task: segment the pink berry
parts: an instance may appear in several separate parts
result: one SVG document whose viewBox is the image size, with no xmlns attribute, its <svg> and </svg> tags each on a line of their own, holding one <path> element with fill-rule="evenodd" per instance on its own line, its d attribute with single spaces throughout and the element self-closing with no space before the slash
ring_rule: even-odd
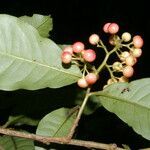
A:
<svg viewBox="0 0 150 150">
<path fill-rule="evenodd" d="M 135 48 L 141 48 L 143 46 L 144 42 L 141 36 L 137 35 L 133 37 L 133 44 Z"/>
<path fill-rule="evenodd" d="M 91 85 L 95 83 L 97 81 L 98 77 L 95 73 L 88 73 L 85 77 L 85 79 L 89 85 Z"/>
<path fill-rule="evenodd" d="M 63 63 L 68 64 L 70 63 L 72 59 L 72 55 L 68 52 L 62 52 L 61 59 Z"/>
<path fill-rule="evenodd" d="M 83 52 L 83 59 L 88 62 L 93 62 L 96 58 L 96 54 L 94 50 L 90 49 L 86 50 Z"/>
<path fill-rule="evenodd" d="M 136 48 L 134 50 L 133 48 L 132 55 L 137 58 L 141 56 L 142 54 L 142 49 Z"/>
<path fill-rule="evenodd" d="M 84 47 L 85 47 L 83 43 L 81 42 L 76 42 L 72 45 L 73 51 L 73 52 L 78 53 L 80 53 L 83 49 L 84 51 Z"/>
<path fill-rule="evenodd" d="M 88 87 L 88 84 L 86 80 L 84 79 L 86 78 L 80 78 L 77 83 L 79 87 L 84 88 Z"/>
<path fill-rule="evenodd" d="M 115 34 L 119 31 L 119 27 L 118 24 L 114 23 L 111 23 L 108 27 L 108 32 L 111 34 Z"/>
<path fill-rule="evenodd" d="M 123 75 L 127 78 L 132 77 L 134 72 L 134 71 L 133 67 L 129 66 L 126 66 L 123 70 Z"/>
<path fill-rule="evenodd" d="M 73 50 L 72 46 L 68 46 L 64 48 L 63 51 L 64 52 L 70 52 L 68 53 L 73 54 Z"/>
<path fill-rule="evenodd" d="M 92 34 L 89 38 L 89 40 L 90 44 L 95 45 L 99 42 L 100 39 L 98 35 L 96 34 Z"/>
<path fill-rule="evenodd" d="M 108 28 L 111 23 L 106 23 L 103 27 L 103 31 L 106 33 L 108 33 L 108 31 L 109 33 Z"/>
</svg>

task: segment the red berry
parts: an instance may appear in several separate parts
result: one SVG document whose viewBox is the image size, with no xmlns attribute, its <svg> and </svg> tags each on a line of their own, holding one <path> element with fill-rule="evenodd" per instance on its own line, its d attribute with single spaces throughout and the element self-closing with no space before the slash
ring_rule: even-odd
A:
<svg viewBox="0 0 150 150">
<path fill-rule="evenodd" d="M 84 79 L 86 78 L 80 78 L 77 83 L 79 87 L 84 88 L 88 87 L 88 84 L 86 80 Z"/>
<path fill-rule="evenodd" d="M 90 49 L 86 50 L 85 50 L 82 55 L 83 55 L 84 60 L 88 62 L 93 62 L 96 58 L 96 54 L 94 50 Z"/>
<path fill-rule="evenodd" d="M 134 71 L 133 67 L 129 66 L 126 66 L 123 70 L 123 75 L 127 78 L 132 77 L 134 72 Z"/>
<path fill-rule="evenodd" d="M 98 35 L 96 34 L 92 34 L 89 38 L 89 40 L 90 44 L 95 45 L 100 41 L 98 40 L 100 40 Z"/>
<path fill-rule="evenodd" d="M 97 76 L 95 73 L 88 73 L 85 77 L 85 79 L 89 85 L 90 85 L 94 84 L 97 80 L 98 77 Z"/>
<path fill-rule="evenodd" d="M 111 34 L 115 34 L 119 31 L 119 27 L 118 24 L 114 23 L 111 23 L 108 27 L 108 32 Z"/>
<path fill-rule="evenodd" d="M 84 51 L 84 47 L 85 47 L 83 43 L 81 42 L 76 42 L 72 45 L 73 51 L 73 52 L 78 53 L 80 53 L 83 49 Z"/>
<path fill-rule="evenodd" d="M 111 23 L 106 23 L 103 27 L 103 31 L 106 33 L 108 33 L 108 28 Z"/>
<path fill-rule="evenodd" d="M 72 59 L 72 55 L 68 52 L 62 52 L 61 58 L 63 63 L 68 64 L 70 63 Z"/>
<path fill-rule="evenodd" d="M 135 48 L 141 48 L 143 46 L 144 42 L 142 38 L 140 37 L 142 36 L 137 35 L 133 37 L 133 44 Z"/>
<path fill-rule="evenodd" d="M 73 50 L 72 46 L 68 46 L 64 48 L 63 51 L 64 52 L 70 52 L 68 53 L 73 54 Z"/>
</svg>

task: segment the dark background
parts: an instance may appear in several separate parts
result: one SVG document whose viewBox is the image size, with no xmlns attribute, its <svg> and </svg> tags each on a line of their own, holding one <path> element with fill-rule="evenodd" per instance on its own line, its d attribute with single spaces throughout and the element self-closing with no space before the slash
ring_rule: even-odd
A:
<svg viewBox="0 0 150 150">
<path fill-rule="evenodd" d="M 32 16 L 35 12 L 44 15 L 51 15 L 53 19 L 54 27 L 51 33 L 51 38 L 57 43 L 72 43 L 79 40 L 86 43 L 90 34 L 94 33 L 103 34 L 102 30 L 102 26 L 107 22 L 117 22 L 120 26 L 121 32 L 128 31 L 133 35 L 135 34 L 139 34 L 143 37 L 144 41 L 143 54 L 139 61 L 135 67 L 135 75 L 132 79 L 138 79 L 148 77 L 150 76 L 149 63 L 149 56 L 150 52 L 149 46 L 150 24 L 149 7 L 148 0 L 136 1 L 131 1 L 101 0 L 92 0 L 87 1 L 77 0 L 64 1 L 58 0 L 25 1 L 19 0 L 0 0 L 0 13 L 3 14 L 3 13 L 13 15 L 18 17 L 23 15 L 27 15 Z M 81 121 L 78 134 L 76 136 L 83 139 L 93 140 L 108 143 L 116 143 L 120 145 L 122 143 L 127 144 L 134 150 L 139 148 L 146 147 L 150 146 L 150 142 L 138 135 L 130 128 L 126 125 L 113 114 L 109 113 L 103 108 L 97 110 L 94 114 L 88 116 L 84 116 Z M 7 92 L 1 91 L 0 102 L 0 116 L 1 122 L 5 122 L 10 114 L 17 113 L 27 113 L 30 117 L 30 112 L 26 112 L 26 107 L 20 104 L 22 102 L 12 102 L 12 100 L 16 95 L 20 98 L 25 94 L 29 96 L 25 97 L 28 99 L 31 95 L 35 95 L 40 92 L 35 91 L 35 92 L 22 91 L 12 92 Z M 6 107 L 2 107 L 4 99 L 9 102 Z M 48 91 L 44 90 L 40 90 L 42 97 Z M 42 106 L 45 107 L 45 111 L 42 115 L 47 113 L 48 107 Z M 18 110 L 17 105 L 23 110 Z M 74 146 L 69 149 L 77 149 Z M 68 149 L 70 147 L 66 147 L 63 149 Z M 39 99 L 34 98 L 38 101 Z M 31 106 L 34 104 L 30 104 Z"/>
</svg>

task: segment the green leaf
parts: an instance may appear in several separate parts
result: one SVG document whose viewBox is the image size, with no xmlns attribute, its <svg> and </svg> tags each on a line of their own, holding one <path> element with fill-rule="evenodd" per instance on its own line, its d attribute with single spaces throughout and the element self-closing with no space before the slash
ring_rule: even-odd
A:
<svg viewBox="0 0 150 150">
<path fill-rule="evenodd" d="M 32 140 L 27 140 L 29 139 L 15 137 L 7 136 L 3 135 L 5 136 L 1 136 L 0 139 L 0 146 L 1 146 L 0 148 L 3 150 L 34 150 L 34 144 Z"/>
<path fill-rule="evenodd" d="M 17 116 L 9 116 L 8 120 L 3 127 L 8 127 L 10 125 L 23 125 L 24 124 L 32 126 L 37 126 L 39 122 L 39 121 L 25 116 L 21 115 Z"/>
<path fill-rule="evenodd" d="M 17 18 L 12 16 L 6 15 L 0 15 L 0 73 L 0 89 L 5 90 L 10 90 L 23 89 L 34 90 L 43 88 L 48 87 L 53 88 L 57 88 L 71 84 L 77 81 L 81 76 L 80 70 L 77 66 L 73 65 L 69 66 L 69 68 L 62 66 L 60 55 L 61 55 L 61 50 L 54 42 L 49 39 L 41 37 L 37 31 L 34 27 L 28 24 L 21 21 Z"/>
<path fill-rule="evenodd" d="M 38 14 L 33 14 L 33 15 L 32 17 L 26 16 L 22 16 L 18 18 L 23 21 L 28 23 L 37 29 L 40 35 L 44 37 L 48 37 L 49 36 L 49 32 L 53 29 L 53 24 L 52 19 L 50 15 L 49 16 L 45 16 Z"/>
<path fill-rule="evenodd" d="M 48 114 L 40 121 L 36 131 L 36 134 L 46 136 L 54 137 L 58 137 L 67 136 L 69 132 L 69 131 L 71 128 L 76 117 L 77 111 L 78 110 L 73 111 L 69 109 L 65 108 L 61 108 L 56 110 Z"/>
<path fill-rule="evenodd" d="M 150 141 L 150 78 L 144 78 L 146 79 L 142 79 L 134 81 L 130 83 L 116 83 L 111 85 L 102 91 L 99 92 L 95 95 L 98 95 L 103 106 L 111 112 L 115 113 L 115 114 L 130 126 L 139 134 L 140 134 L 147 139 L 149 139 Z"/>
</svg>

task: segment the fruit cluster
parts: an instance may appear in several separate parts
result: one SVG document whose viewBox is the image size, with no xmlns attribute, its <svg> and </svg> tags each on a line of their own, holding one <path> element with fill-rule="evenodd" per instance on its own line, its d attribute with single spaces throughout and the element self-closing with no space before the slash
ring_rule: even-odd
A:
<svg viewBox="0 0 150 150">
<path fill-rule="evenodd" d="M 85 45 L 81 42 L 75 42 L 73 45 L 65 47 L 62 52 L 61 57 L 63 63 L 66 64 L 74 63 L 80 67 L 83 75 L 81 79 L 79 79 L 77 83 L 81 88 L 85 88 L 89 86 L 94 84 L 99 78 L 99 74 L 103 68 L 106 68 L 110 74 L 111 78 L 107 81 L 107 85 L 105 87 L 110 84 L 114 83 L 115 82 L 127 82 L 128 78 L 132 77 L 134 71 L 133 67 L 136 63 L 138 58 L 141 56 L 142 52 L 143 40 L 140 35 L 136 35 L 132 38 L 131 34 L 127 32 L 124 32 L 120 37 L 117 34 L 119 30 L 119 25 L 116 23 L 106 23 L 103 27 L 103 31 L 106 33 L 110 34 L 109 39 L 109 43 L 114 47 L 110 50 L 109 51 L 102 41 L 98 34 L 92 34 L 89 38 L 89 43 L 103 49 L 106 53 L 106 57 L 103 59 L 105 60 L 97 69 L 91 64 L 96 58 L 96 54 L 94 50 L 92 49 L 85 49 Z M 119 60 L 114 62 L 112 65 L 108 65 L 108 59 L 112 53 L 115 53 Z M 120 78 L 120 73 L 122 74 Z"/>
<path fill-rule="evenodd" d="M 80 67 L 83 74 L 82 78 L 78 80 L 77 84 L 81 87 L 84 88 L 85 88 L 93 84 L 97 81 L 98 77 L 97 72 L 96 74 L 96 70 L 93 65 L 93 67 L 91 67 L 90 63 L 92 63 L 96 58 L 96 54 L 94 50 L 90 49 L 85 49 L 85 45 L 81 42 L 75 42 L 72 46 L 68 46 L 63 49 L 61 56 L 62 62 L 65 64 L 75 63 L 76 64 Z"/>
<path fill-rule="evenodd" d="M 127 82 L 129 78 L 133 76 L 134 72 L 133 66 L 136 64 L 137 60 L 142 54 L 142 48 L 144 42 L 140 35 L 136 35 L 132 38 L 131 34 L 127 32 L 124 32 L 119 38 L 119 36 L 115 34 L 118 33 L 119 29 L 119 28 L 118 24 L 114 23 L 106 23 L 103 28 L 104 32 L 106 33 L 110 33 L 111 35 L 109 39 L 109 43 L 114 46 L 117 47 L 115 51 L 114 51 L 118 57 L 119 59 L 120 60 L 115 62 L 111 65 L 106 65 L 107 68 L 110 73 L 111 77 L 107 82 L 107 85 L 111 84 L 115 82 Z M 118 77 L 114 75 L 116 72 L 122 72 L 123 76 L 119 77 Z"/>
</svg>

